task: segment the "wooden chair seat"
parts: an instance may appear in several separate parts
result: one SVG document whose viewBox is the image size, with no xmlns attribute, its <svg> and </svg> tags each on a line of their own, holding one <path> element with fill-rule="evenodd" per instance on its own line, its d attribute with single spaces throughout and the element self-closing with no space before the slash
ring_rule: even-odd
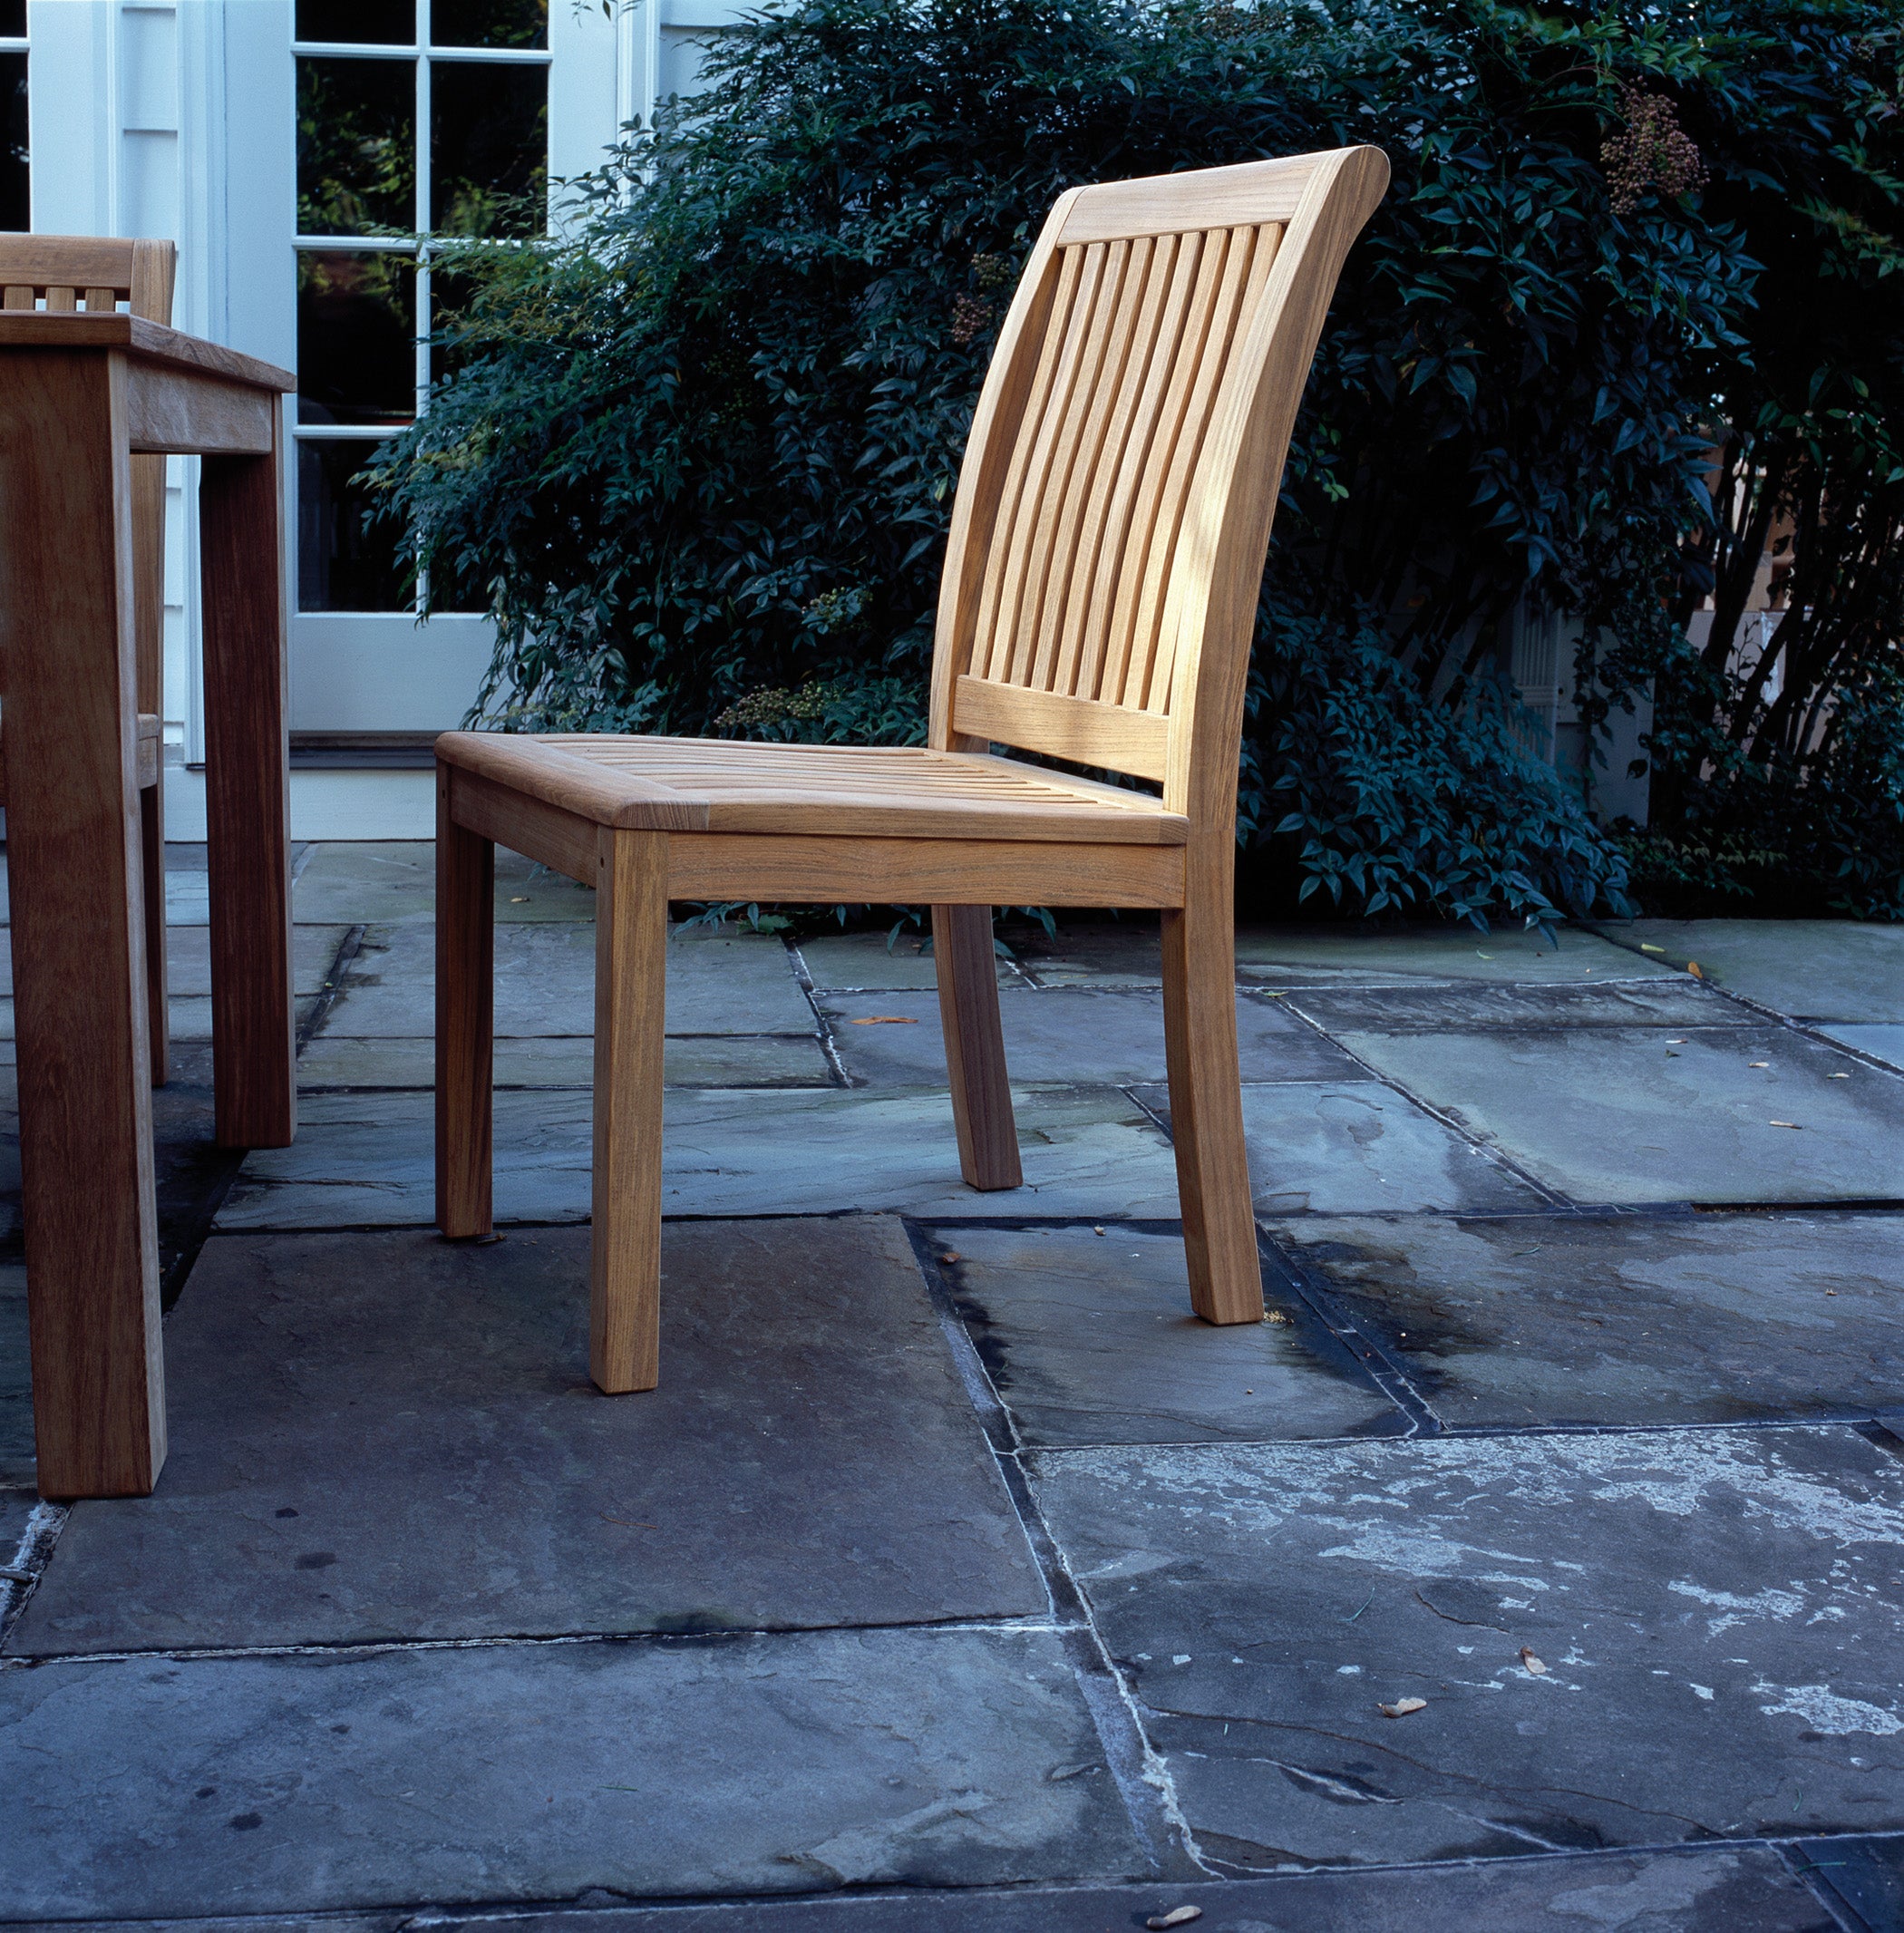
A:
<svg viewBox="0 0 1904 1933">
<path fill-rule="evenodd" d="M 451 734 L 439 740 L 440 754 L 449 762 L 560 807 L 582 801 L 601 823 L 712 832 L 785 835 L 1091 840 L 1114 844 L 1182 845 L 1190 823 L 1155 796 L 999 757 L 915 747 L 828 747 L 653 736 Z"/>
<path fill-rule="evenodd" d="M 597 888 L 591 1375 L 607 1392 L 652 1387 L 658 1376 L 661 1093 L 669 899 L 928 904 L 961 1173 L 980 1191 L 1022 1184 L 990 933 L 995 904 L 1158 908 L 1161 914 L 1164 1044 L 1192 1307 L 1211 1323 L 1260 1321 L 1264 1300 L 1245 1146 L 1236 1028 L 1232 893 L 1238 762 L 1249 648 L 1284 453 L 1341 260 L 1385 187 L 1386 160 L 1365 148 L 1071 190 L 1058 201 L 1026 265 L 976 407 L 951 523 L 939 602 L 926 748 L 816 747 L 648 737 L 452 733 L 438 741 L 437 1219 L 452 1239 L 491 1232 L 494 846 L 500 842 Z M 1161 797 L 994 753 L 994 744 L 1161 785 Z"/>
</svg>

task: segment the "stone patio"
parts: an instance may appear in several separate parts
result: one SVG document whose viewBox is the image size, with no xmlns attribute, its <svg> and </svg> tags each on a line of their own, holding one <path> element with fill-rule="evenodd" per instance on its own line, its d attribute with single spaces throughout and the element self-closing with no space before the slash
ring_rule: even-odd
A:
<svg viewBox="0 0 1904 1933">
<path fill-rule="evenodd" d="M 1195 1905 L 1198 1933 L 1380 1933 L 1483 1927 L 1637 1933 L 1883 1933 L 1904 1917 L 1904 929 L 1803 922 L 1642 922 L 1560 937 L 1258 928 L 1239 936 L 1239 1015 L 1267 1308 L 1260 1326 L 1212 1330 L 1190 1316 L 1168 1124 L 1155 924 L 1078 919 L 998 966 L 1027 1187 L 981 1198 L 959 1184 L 929 956 L 912 937 L 678 932 L 669 961 L 662 1388 L 607 1400 L 586 1378 L 593 896 L 506 856 L 498 869 L 497 1244 L 450 1248 L 431 1232 L 432 850 L 420 844 L 304 847 L 295 860 L 303 1124 L 294 1147 L 238 1160 L 211 1150 L 203 854 L 178 848 L 170 878 L 178 1078 L 156 1101 L 172 1453 L 152 1500 L 50 1506 L 34 1496 L 8 998 L 0 1007 L 0 1924 L 391 1933 L 415 1927 L 559 1933 L 1105 1933 Z"/>
</svg>

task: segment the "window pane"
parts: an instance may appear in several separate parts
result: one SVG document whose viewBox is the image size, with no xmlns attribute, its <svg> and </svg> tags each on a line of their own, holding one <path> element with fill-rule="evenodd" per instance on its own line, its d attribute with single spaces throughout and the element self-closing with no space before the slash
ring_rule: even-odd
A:
<svg viewBox="0 0 1904 1933">
<path fill-rule="evenodd" d="M 529 236 L 547 231 L 547 71 L 544 67 L 432 61 L 432 227 L 439 232 L 491 236 Z"/>
<path fill-rule="evenodd" d="M 415 69 L 413 62 L 299 58 L 298 63 L 298 231 L 312 234 L 405 234 L 415 232 Z"/>
<path fill-rule="evenodd" d="M 417 336 L 414 263 L 409 256 L 391 253 L 303 251 L 298 258 L 298 420 L 303 423 L 405 423 L 414 415 Z"/>
<path fill-rule="evenodd" d="M 428 0 L 432 44 L 443 46 L 515 46 L 539 49 L 547 47 L 548 0 Z"/>
<path fill-rule="evenodd" d="M 27 56 L 22 53 L 0 54 L 0 230 L 27 230 L 30 225 L 27 101 Z"/>
<path fill-rule="evenodd" d="M 301 611 L 399 612 L 410 607 L 411 558 L 402 547 L 402 532 L 393 523 L 370 521 L 371 497 L 352 477 L 374 459 L 378 445 L 372 442 L 306 440 L 298 444 L 298 601 Z"/>
<path fill-rule="evenodd" d="M 25 0 L 0 0 L 0 38 L 24 38 L 27 33 Z"/>
<path fill-rule="evenodd" d="M 296 0 L 296 36 L 299 41 L 340 44 L 408 44 L 414 34 L 414 0 Z"/>
</svg>

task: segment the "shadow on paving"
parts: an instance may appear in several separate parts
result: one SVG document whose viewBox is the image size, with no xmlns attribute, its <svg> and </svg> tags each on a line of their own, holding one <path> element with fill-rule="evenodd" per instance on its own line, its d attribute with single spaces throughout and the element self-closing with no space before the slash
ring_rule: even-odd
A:
<svg viewBox="0 0 1904 1933">
<path fill-rule="evenodd" d="M 1639 1854 L 1590 1853 L 1447 1869 L 1406 1869 L 1377 1875 L 1343 1872 L 1180 1885 L 1044 1887 L 920 1895 L 892 1892 L 741 1903 L 626 1906 L 607 1893 L 591 1895 L 581 1911 L 487 1912 L 480 1920 L 454 1912 L 432 1914 L 429 1925 L 449 1933 L 1126 1933 L 1190 1905 L 1199 1909 L 1193 1933 L 1468 1933 L 1477 1928 L 1516 1933 L 1537 1926 L 1593 1933 L 1841 1933 L 1841 1927 L 1770 1849 L 1747 1847 Z M 403 1911 L 325 1920 L 325 1933 L 398 1933 L 415 1920 Z M 307 1923 L 276 1919 L 193 1923 L 192 1933 L 287 1933 Z M 1830 1861 L 1841 1849 L 1829 1841 L 1813 1849 Z M 132 1933 L 124 1922 L 98 1933 Z"/>
<path fill-rule="evenodd" d="M 214 1238 L 167 1331 L 171 1453 L 153 1498 L 79 1502 L 6 1649 L 15 1655 L 491 1637 L 886 1625 L 1044 1614 L 1048 1598 L 946 1347 L 904 1230 L 889 1219 L 674 1225 L 664 1234 L 662 1384 L 656 1392 L 607 1398 L 588 1382 L 588 1232 L 545 1229 L 473 1247 L 414 1234 Z"/>
</svg>

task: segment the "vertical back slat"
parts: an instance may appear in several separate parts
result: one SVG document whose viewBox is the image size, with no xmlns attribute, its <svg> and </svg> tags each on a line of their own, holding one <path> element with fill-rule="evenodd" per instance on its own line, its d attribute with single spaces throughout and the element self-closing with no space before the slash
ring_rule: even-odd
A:
<svg viewBox="0 0 1904 1933">
<path fill-rule="evenodd" d="M 49 287 L 44 290 L 44 306 L 48 312 L 70 313 L 77 311 L 77 292 L 72 287 Z"/>
<path fill-rule="evenodd" d="M 116 311 L 118 297 L 117 294 L 112 288 L 93 287 L 85 289 L 83 298 L 83 308 L 90 313 Z"/>
<path fill-rule="evenodd" d="M 1125 270 L 1104 317 L 1103 349 L 1087 400 L 1076 456 L 1054 520 L 1046 594 L 1039 619 L 1029 682 L 1035 689 L 1067 691 L 1062 651 L 1066 613 L 1080 600 L 1080 549 L 1091 543 L 1086 508 L 1095 494 L 1105 443 L 1129 367 L 1129 357 L 1144 301 L 1154 246 L 1150 237 L 1120 245 L 1125 251 Z"/>
<path fill-rule="evenodd" d="M 1160 507 L 1159 528 L 1146 583 L 1139 635 L 1143 641 L 1141 680 L 1137 677 L 1138 656 L 1134 651 L 1126 683 L 1126 702 L 1154 713 L 1167 712 L 1175 638 L 1163 628 L 1164 608 L 1177 544 L 1219 388 L 1248 308 L 1247 297 L 1258 245 L 1258 230 L 1248 228 L 1232 230 L 1225 277 L 1204 350 L 1200 358 L 1185 422 Z"/>
<path fill-rule="evenodd" d="M 981 676 L 1001 678 L 1009 647 L 1009 636 L 1001 637 L 998 617 L 1011 550 L 1011 537 L 1031 463 L 1035 436 L 1059 371 L 1064 345 L 1069 336 L 1083 251 L 1067 251 L 1060 259 L 1057 287 L 1018 435 L 1015 441 L 986 562 L 976 633 L 975 671 Z"/>
<path fill-rule="evenodd" d="M 1151 641 L 1141 634 L 1164 496 L 1195 378 L 1220 295 L 1229 249 L 1227 230 L 1203 236 L 1203 244 L 1184 328 L 1170 369 L 1166 391 L 1133 504 L 1131 531 L 1119 575 L 1097 696 L 1109 704 L 1127 704 L 1133 660 L 1139 660 L 1137 680 L 1140 689 Z"/>
<path fill-rule="evenodd" d="M 1072 403 L 1080 387 L 1086 345 L 1107 258 L 1104 244 L 1092 244 L 1080 251 L 1074 296 L 1046 405 L 1033 441 L 1023 489 L 1010 526 L 1004 532 L 1005 553 L 1000 597 L 995 618 L 998 636 L 1001 681 L 1018 684 L 1016 661 L 1022 614 L 1029 589 L 1035 604 L 1044 561 L 1038 551 L 1036 533 L 1052 471 L 1060 453 Z"/>
<path fill-rule="evenodd" d="M 1035 561 L 1015 627 L 1008 677 L 1011 682 L 1042 688 L 1040 646 L 1050 609 L 1062 604 L 1068 559 L 1060 535 L 1064 508 L 1081 465 L 1089 466 L 1088 431 L 1097 409 L 1131 257 L 1129 241 L 1111 242 L 1080 346 L 1078 377 L 1068 402 L 1035 520 L 1027 530 Z"/>
<path fill-rule="evenodd" d="M 37 307 L 37 292 L 34 287 L 10 285 L 0 291 L 0 306 L 10 310 L 18 309 L 32 310 Z"/>
</svg>

